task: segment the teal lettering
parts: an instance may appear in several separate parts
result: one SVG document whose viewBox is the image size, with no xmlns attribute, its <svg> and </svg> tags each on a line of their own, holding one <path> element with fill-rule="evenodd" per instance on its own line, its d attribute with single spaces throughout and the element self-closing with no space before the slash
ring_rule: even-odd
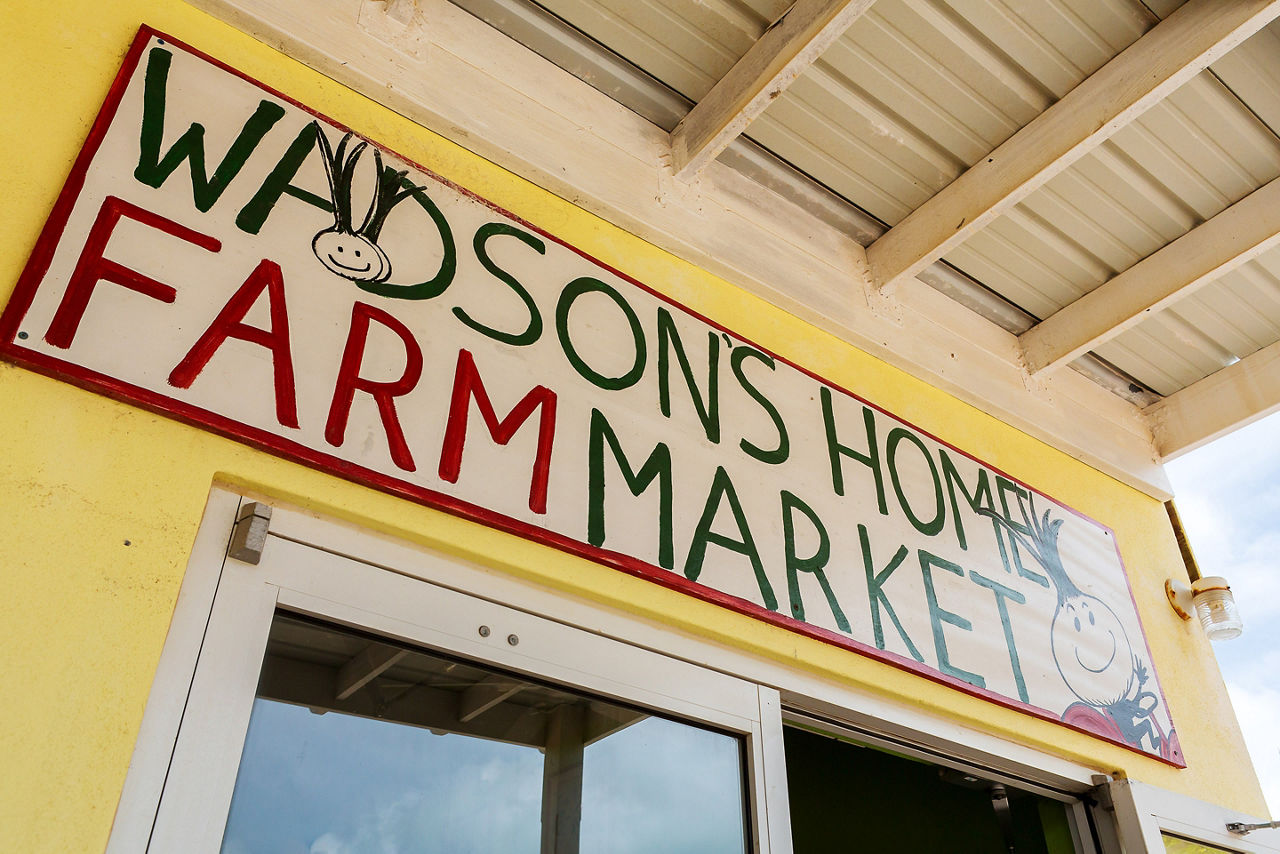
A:
<svg viewBox="0 0 1280 854">
<path fill-rule="evenodd" d="M 992 591 L 995 597 L 997 609 L 1000 617 L 1012 671 L 1019 697 L 1024 702 L 1030 702 L 1014 637 L 1006 600 L 1011 600 L 1019 604 L 1025 604 L 1026 600 L 1023 594 L 970 570 L 969 577 L 973 582 Z"/>
<path fill-rule="evenodd" d="M 1009 530 L 1018 532 L 1029 537 L 1033 536 L 1024 500 L 1030 498 L 1030 492 L 1011 481 L 996 475 L 996 489 L 1000 502 L 1004 520 Z M 993 519 L 993 526 L 996 534 L 1001 557 L 1007 573 L 1016 572 L 1019 576 L 1033 581 L 1043 587 L 1048 588 L 1050 583 L 1045 576 L 1026 567 L 1021 559 L 1016 537 L 1007 537 L 1008 547 L 1006 551 L 1006 537 L 999 520 Z M 1014 519 L 1009 507 L 1008 497 L 1011 492 L 1016 498 L 1016 504 L 1023 521 L 1019 522 Z"/>
<path fill-rule="evenodd" d="M 883 570 L 876 572 L 866 527 L 859 523 L 858 529 L 867 584 L 870 612 L 875 642 L 878 649 L 882 650 L 886 649 L 881 617 L 881 609 L 887 614 L 914 659 L 923 664 L 924 658 L 907 633 L 896 613 L 884 587 L 893 573 L 903 562 L 909 553 L 906 546 L 901 546 Z"/>
<path fill-rule="evenodd" d="M 966 631 L 972 631 L 972 622 L 941 607 L 938 601 L 931 569 L 936 566 L 963 577 L 965 571 L 956 564 L 934 555 L 924 550 L 919 550 L 919 557 L 936 654 L 938 661 L 938 669 L 944 674 L 961 680 L 981 688 L 985 688 L 985 679 L 980 675 L 961 669 L 951 663 L 943 627 L 944 623 Z"/>
</svg>

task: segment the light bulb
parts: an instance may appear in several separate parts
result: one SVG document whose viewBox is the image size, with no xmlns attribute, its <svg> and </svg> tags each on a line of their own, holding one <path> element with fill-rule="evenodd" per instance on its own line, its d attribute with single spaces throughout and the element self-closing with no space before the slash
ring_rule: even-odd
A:
<svg viewBox="0 0 1280 854">
<path fill-rule="evenodd" d="M 1224 578 L 1218 577 L 1208 577 L 1196 581 L 1193 585 L 1195 611 L 1206 635 L 1211 641 L 1232 639 L 1242 635 L 1243 625 L 1234 598 Z"/>
</svg>

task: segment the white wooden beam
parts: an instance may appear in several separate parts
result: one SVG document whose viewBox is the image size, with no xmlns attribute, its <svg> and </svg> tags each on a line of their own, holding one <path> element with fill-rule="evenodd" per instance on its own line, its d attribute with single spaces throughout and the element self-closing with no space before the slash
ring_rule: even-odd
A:
<svg viewBox="0 0 1280 854">
<path fill-rule="evenodd" d="M 340 668 L 336 678 L 335 691 L 336 700 L 345 700 L 407 655 L 409 651 L 378 643 L 372 643 Z"/>
<path fill-rule="evenodd" d="M 879 288 L 893 287 L 911 278 L 1012 207 L 1280 14 L 1280 0 L 1190 0 L 905 218 L 868 248 L 868 259 Z"/>
<path fill-rule="evenodd" d="M 1027 369 L 1033 374 L 1063 365 L 1134 325 L 1150 315 L 1247 262 L 1280 243 L 1280 181 L 1279 177 L 1067 306 L 1019 336 Z"/>
<path fill-rule="evenodd" d="M 772 25 L 676 127 L 671 136 L 673 169 L 678 177 L 687 181 L 704 168 L 810 66 L 871 6 L 874 0 L 797 0 L 794 4 Z"/>
<path fill-rule="evenodd" d="M 648 714 L 631 710 L 616 706 L 600 703 L 590 705 L 586 714 L 584 733 L 584 746 L 589 746 L 650 717 Z"/>
<path fill-rule="evenodd" d="M 514 696 L 526 687 L 526 683 L 508 677 L 490 676 L 464 690 L 459 697 L 457 717 L 463 723 L 469 722 Z"/>
<path fill-rule="evenodd" d="M 1227 433 L 1280 410 L 1280 341 L 1256 352 L 1153 404 L 1144 410 L 1151 420 L 1158 450 L 1164 460 L 1170 459 L 1199 447 Z"/>
</svg>

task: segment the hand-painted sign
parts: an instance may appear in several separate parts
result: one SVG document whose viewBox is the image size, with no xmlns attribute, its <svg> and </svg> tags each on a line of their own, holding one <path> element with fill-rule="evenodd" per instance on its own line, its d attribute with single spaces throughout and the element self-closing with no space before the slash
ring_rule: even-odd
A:
<svg viewBox="0 0 1280 854">
<path fill-rule="evenodd" d="M 1181 758 L 1111 531 L 580 253 L 549 235 L 183 45 L 144 29 L 134 45 L 2 320 L 0 339 L 9 359 L 393 493 L 507 530 L 1174 762 Z"/>
</svg>

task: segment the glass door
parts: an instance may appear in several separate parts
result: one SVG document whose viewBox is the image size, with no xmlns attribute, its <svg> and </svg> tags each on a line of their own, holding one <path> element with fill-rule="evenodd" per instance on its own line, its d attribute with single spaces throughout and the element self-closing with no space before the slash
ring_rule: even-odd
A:
<svg viewBox="0 0 1280 854">
<path fill-rule="evenodd" d="M 781 765 L 765 786 L 766 745 L 781 740 L 776 691 L 472 595 L 424 581 L 415 566 L 380 567 L 272 535 L 257 567 L 229 559 L 223 561 L 185 699 L 146 849 L 153 852 L 311 854 L 523 852 L 530 854 L 627 854 L 653 851 L 725 854 L 787 850 L 769 839 L 763 800 L 786 796 Z"/>
<path fill-rule="evenodd" d="M 638 854 L 658 851 L 694 854 L 738 854 L 750 850 L 743 738 L 457 658 L 415 648 L 281 611 L 273 621 L 222 844 L 223 854 L 354 854 L 358 852 L 460 852 Z"/>
</svg>

